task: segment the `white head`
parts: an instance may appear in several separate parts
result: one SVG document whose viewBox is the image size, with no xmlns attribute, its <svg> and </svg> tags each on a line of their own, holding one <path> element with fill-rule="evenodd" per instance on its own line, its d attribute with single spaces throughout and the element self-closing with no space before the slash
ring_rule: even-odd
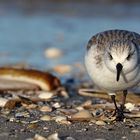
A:
<svg viewBox="0 0 140 140">
<path fill-rule="evenodd" d="M 119 78 L 122 71 L 123 71 L 124 74 L 128 73 L 132 71 L 137 67 L 139 59 L 138 52 L 138 48 L 136 44 L 134 42 L 130 41 L 126 40 L 128 41 L 120 40 L 117 40 L 113 41 L 111 43 L 107 44 L 106 50 L 104 56 L 104 58 L 107 68 L 111 71 L 115 73 L 117 72 L 116 76 L 116 80 L 119 81 Z"/>
</svg>

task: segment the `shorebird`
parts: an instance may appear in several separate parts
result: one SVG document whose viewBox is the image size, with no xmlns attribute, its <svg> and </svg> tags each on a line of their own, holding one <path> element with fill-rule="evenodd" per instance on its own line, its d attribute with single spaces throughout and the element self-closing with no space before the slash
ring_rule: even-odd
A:
<svg viewBox="0 0 140 140">
<path fill-rule="evenodd" d="M 119 120 L 123 120 L 124 118 L 124 107 L 128 89 L 129 89 L 137 85 L 140 81 L 140 35 L 134 32 L 123 30 L 109 30 L 97 34 L 92 37 L 89 41 L 87 47 L 85 58 L 85 64 L 87 71 L 93 82 L 96 85 L 100 88 L 106 91 L 111 97 L 113 102 L 114 102 L 116 113 L 116 119 Z M 123 91 L 123 98 L 120 107 L 117 106 L 115 98 L 116 97 L 116 93 L 122 91 Z"/>
</svg>

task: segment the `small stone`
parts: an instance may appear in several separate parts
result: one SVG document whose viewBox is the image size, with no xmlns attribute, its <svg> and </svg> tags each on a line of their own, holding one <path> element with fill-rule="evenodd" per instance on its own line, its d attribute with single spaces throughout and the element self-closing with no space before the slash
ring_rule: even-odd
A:
<svg viewBox="0 0 140 140">
<path fill-rule="evenodd" d="M 43 130 L 48 131 L 49 131 L 49 128 L 47 127 L 43 127 Z"/>
<path fill-rule="evenodd" d="M 52 108 L 48 106 L 42 106 L 39 110 L 42 112 L 51 112 L 52 110 Z"/>
<path fill-rule="evenodd" d="M 56 122 L 66 121 L 68 119 L 64 116 L 57 116 L 53 118 Z"/>
<path fill-rule="evenodd" d="M 69 98 L 69 96 L 68 92 L 67 92 L 64 90 L 60 92 L 60 95 L 66 98 Z"/>
<path fill-rule="evenodd" d="M 16 113 L 15 116 L 17 118 L 26 118 L 30 117 L 29 113 L 27 112 L 22 112 L 20 113 Z"/>
<path fill-rule="evenodd" d="M 78 110 L 76 109 L 67 109 L 59 108 L 58 110 L 64 114 L 66 115 L 70 115 L 78 112 Z"/>
<path fill-rule="evenodd" d="M 9 119 L 9 122 L 14 122 L 16 119 L 12 117 Z"/>
<path fill-rule="evenodd" d="M 127 137 L 125 136 L 123 136 L 122 139 L 127 139 Z"/>
<path fill-rule="evenodd" d="M 30 124 L 26 127 L 29 129 L 35 129 L 39 126 L 38 125 L 34 123 L 35 124 Z"/>
<path fill-rule="evenodd" d="M 80 121 L 78 120 L 83 121 L 88 121 L 92 119 L 93 118 L 90 112 L 86 110 L 83 110 L 79 111 L 79 112 L 72 115 L 70 119 L 70 120 L 75 121 Z"/>
<path fill-rule="evenodd" d="M 35 134 L 34 139 L 35 140 L 48 140 L 46 138 L 38 134 Z"/>
<path fill-rule="evenodd" d="M 106 140 L 103 138 L 95 138 L 97 139 L 92 139 L 95 140 Z"/>
<path fill-rule="evenodd" d="M 63 54 L 61 50 L 57 48 L 49 48 L 45 50 L 45 56 L 48 58 L 55 59 L 56 58 L 60 58 L 58 57 L 62 56 L 62 54 Z"/>
<path fill-rule="evenodd" d="M 96 121 L 95 125 L 96 124 L 102 126 L 102 125 L 106 125 L 107 124 L 103 121 Z"/>
<path fill-rule="evenodd" d="M 36 140 L 33 138 L 28 138 L 25 140 Z"/>
<path fill-rule="evenodd" d="M 40 120 L 45 121 L 51 121 L 52 117 L 51 119 L 51 116 L 47 115 L 45 115 L 41 117 Z"/>
<path fill-rule="evenodd" d="M 60 124 L 67 125 L 71 125 L 71 122 L 66 120 L 63 120 L 59 122 Z"/>
<path fill-rule="evenodd" d="M 55 95 L 51 92 L 42 91 L 39 95 L 38 97 L 41 99 L 50 99 Z"/>
<path fill-rule="evenodd" d="M 35 104 L 28 104 L 30 105 L 23 103 L 21 103 L 23 107 L 25 107 L 27 109 L 33 109 L 37 108 L 37 105 Z"/>
<path fill-rule="evenodd" d="M 140 131 L 135 129 L 130 132 L 134 133 L 140 133 Z"/>
<path fill-rule="evenodd" d="M 85 109 L 81 106 L 79 106 L 75 108 L 80 111 Z"/>
<path fill-rule="evenodd" d="M 88 100 L 81 105 L 85 108 L 86 108 L 86 109 L 91 107 L 92 105 L 92 101 L 90 100 Z"/>
<path fill-rule="evenodd" d="M 58 137 L 58 133 L 56 133 L 49 135 L 47 138 L 47 140 L 62 140 Z"/>
<path fill-rule="evenodd" d="M 60 108 L 61 107 L 60 103 L 57 102 L 53 104 L 52 107 L 56 108 Z"/>
<path fill-rule="evenodd" d="M 72 137 L 66 137 L 66 139 L 64 140 L 77 140 Z"/>
</svg>

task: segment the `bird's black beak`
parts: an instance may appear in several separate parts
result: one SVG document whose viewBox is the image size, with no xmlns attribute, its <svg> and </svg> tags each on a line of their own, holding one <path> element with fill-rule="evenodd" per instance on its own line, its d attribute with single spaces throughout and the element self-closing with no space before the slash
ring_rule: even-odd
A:
<svg viewBox="0 0 140 140">
<path fill-rule="evenodd" d="M 120 75 L 123 67 L 121 63 L 118 63 L 116 66 L 117 74 L 116 81 L 119 81 Z"/>
</svg>

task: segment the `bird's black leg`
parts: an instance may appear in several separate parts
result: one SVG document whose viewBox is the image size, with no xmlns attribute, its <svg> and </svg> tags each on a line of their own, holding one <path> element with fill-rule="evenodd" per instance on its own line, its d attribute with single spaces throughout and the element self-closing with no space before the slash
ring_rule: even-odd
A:
<svg viewBox="0 0 140 140">
<path fill-rule="evenodd" d="M 116 100 L 115 99 L 115 95 L 111 95 L 111 98 L 115 106 L 116 120 L 119 121 L 123 121 L 124 118 L 123 111 L 122 109 L 117 107 Z"/>
</svg>

